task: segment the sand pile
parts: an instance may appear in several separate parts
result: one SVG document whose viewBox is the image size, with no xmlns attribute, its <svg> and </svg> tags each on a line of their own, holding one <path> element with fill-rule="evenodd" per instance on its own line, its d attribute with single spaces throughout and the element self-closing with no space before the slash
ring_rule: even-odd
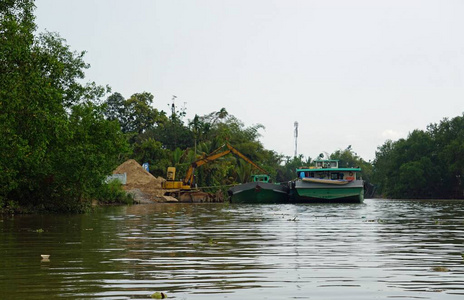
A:
<svg viewBox="0 0 464 300">
<path fill-rule="evenodd" d="M 113 174 L 122 174 L 126 173 L 127 177 L 126 185 L 122 185 L 126 191 L 134 196 L 134 200 L 139 203 L 168 202 L 188 202 L 192 203 L 201 202 L 223 202 L 223 198 L 217 194 L 215 195 L 195 190 L 181 194 L 179 197 L 164 196 L 165 191 L 162 187 L 162 183 L 166 180 L 161 177 L 155 177 L 148 172 L 138 163 L 132 159 L 125 162 L 113 171 Z"/>
<path fill-rule="evenodd" d="M 134 194 L 136 200 L 143 200 L 153 201 L 157 202 L 160 201 L 165 192 L 162 188 L 162 183 L 166 180 L 161 177 L 155 177 L 148 172 L 138 163 L 132 159 L 125 162 L 113 171 L 113 174 L 120 174 L 127 173 L 127 182 L 124 186 L 125 190 Z M 141 199 L 137 199 L 138 198 L 143 198 Z"/>
</svg>

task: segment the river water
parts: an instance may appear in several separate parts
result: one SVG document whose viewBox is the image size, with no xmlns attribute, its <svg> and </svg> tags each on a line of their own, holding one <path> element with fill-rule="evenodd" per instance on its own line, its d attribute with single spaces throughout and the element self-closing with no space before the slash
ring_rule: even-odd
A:
<svg viewBox="0 0 464 300">
<path fill-rule="evenodd" d="M 362 204 L 239 205 L 223 204 L 158 204 L 103 208 L 93 214 L 79 215 L 23 215 L 0 218 L 0 299 L 150 299 L 154 292 L 163 292 L 171 299 L 444 299 L 464 299 L 464 201 L 416 201 L 368 199 Z M 41 259 L 42 254 L 50 255 L 49 259 Z"/>
</svg>

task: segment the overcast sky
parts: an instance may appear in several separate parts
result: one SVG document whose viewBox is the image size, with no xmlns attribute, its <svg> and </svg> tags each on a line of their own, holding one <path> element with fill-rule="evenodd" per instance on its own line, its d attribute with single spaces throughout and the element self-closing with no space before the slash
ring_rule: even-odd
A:
<svg viewBox="0 0 464 300">
<path fill-rule="evenodd" d="M 88 51 L 84 59 L 92 66 L 86 73 L 87 80 L 103 85 L 107 84 L 127 98 L 136 93 L 147 91 L 154 95 L 156 108 L 168 111 L 173 94 L 177 96 L 176 104 L 186 107 L 188 119 L 225 108 L 248 126 L 259 123 L 265 126 L 260 139 L 266 148 L 285 155 L 294 155 L 294 121 L 299 122 L 298 153 L 315 158 L 321 151 L 330 153 L 351 145 L 354 151 L 366 160 L 374 159 L 376 149 L 388 139 L 397 140 L 415 129 L 425 130 L 428 124 L 462 115 L 464 108 L 464 1 L 360 0 L 277 1 L 263 0 L 158 1 L 146 0 L 119 1 L 113 0 L 36 0 L 36 13 L 39 32 L 46 30 L 60 33 L 74 51 Z"/>
</svg>

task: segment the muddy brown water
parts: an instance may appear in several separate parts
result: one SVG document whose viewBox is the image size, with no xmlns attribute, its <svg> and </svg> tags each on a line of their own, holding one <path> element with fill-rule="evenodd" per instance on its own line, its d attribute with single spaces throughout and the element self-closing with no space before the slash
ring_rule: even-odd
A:
<svg viewBox="0 0 464 300">
<path fill-rule="evenodd" d="M 464 201 L 420 201 L 368 199 L 362 204 L 235 205 L 225 204 L 155 204 L 105 208 L 88 215 L 33 215 L 6 217 L 0 218 L 0 299 L 150 299 L 154 292 L 163 292 L 171 299 L 464 299 Z M 41 259 L 42 254 L 50 255 L 49 259 Z"/>
</svg>

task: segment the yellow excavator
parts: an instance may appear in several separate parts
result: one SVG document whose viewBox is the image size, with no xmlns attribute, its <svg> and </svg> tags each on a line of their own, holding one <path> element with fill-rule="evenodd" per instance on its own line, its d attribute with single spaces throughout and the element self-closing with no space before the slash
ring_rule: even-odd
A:
<svg viewBox="0 0 464 300">
<path fill-rule="evenodd" d="M 170 191 L 172 192 L 182 190 L 186 191 L 190 190 L 195 187 L 194 180 L 194 172 L 196 168 L 226 155 L 232 153 L 236 155 L 244 160 L 265 174 L 268 173 L 263 169 L 257 165 L 236 149 L 231 146 L 230 144 L 226 143 L 208 155 L 192 163 L 189 167 L 183 180 L 181 181 L 175 181 L 176 169 L 175 167 L 168 167 L 166 180 L 163 184 L 163 189 L 167 190 L 167 194 L 171 194 Z M 225 150 L 221 152 L 221 150 Z"/>
</svg>

